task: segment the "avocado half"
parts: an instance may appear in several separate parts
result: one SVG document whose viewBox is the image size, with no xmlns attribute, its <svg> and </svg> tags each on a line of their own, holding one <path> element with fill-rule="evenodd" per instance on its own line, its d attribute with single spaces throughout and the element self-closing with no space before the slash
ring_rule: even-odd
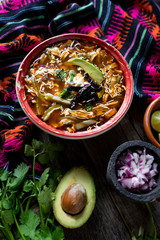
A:
<svg viewBox="0 0 160 240">
<path fill-rule="evenodd" d="M 67 172 L 61 180 L 55 192 L 55 199 L 53 202 L 53 209 L 54 215 L 57 221 L 63 226 L 67 228 L 77 228 L 83 225 L 88 219 L 92 213 L 93 210 L 95 205 L 96 196 L 95 191 L 95 187 L 93 179 L 89 172 L 83 167 L 75 167 L 71 169 L 71 170 Z M 85 188 L 87 197 L 87 201 L 85 206 L 81 212 L 75 215 L 73 215 L 66 213 L 63 209 L 61 205 L 61 198 L 65 190 L 70 186 L 76 183 L 80 184 Z"/>
</svg>

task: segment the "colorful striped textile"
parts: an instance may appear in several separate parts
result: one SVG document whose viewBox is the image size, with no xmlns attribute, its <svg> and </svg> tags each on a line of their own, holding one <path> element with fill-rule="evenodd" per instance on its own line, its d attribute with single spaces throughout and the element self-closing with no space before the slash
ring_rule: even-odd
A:
<svg viewBox="0 0 160 240">
<path fill-rule="evenodd" d="M 134 78 L 135 86 L 135 93 L 141 98 L 152 100 L 160 95 L 160 10 L 153 0 L 130 0 L 126 1 L 110 0 L 49 0 L 3 0 L 0 5 L 0 100 L 0 166 L 3 167 L 19 153 L 28 139 L 33 137 L 31 134 L 33 129 L 33 125 L 24 114 L 20 107 L 16 96 L 15 87 L 15 81 L 18 68 L 22 60 L 31 49 L 45 39 L 63 33 L 84 33 L 101 38 L 116 47 L 121 53 L 127 61 L 131 69 Z M 37 164 L 37 170 L 41 170 L 41 166 Z"/>
</svg>

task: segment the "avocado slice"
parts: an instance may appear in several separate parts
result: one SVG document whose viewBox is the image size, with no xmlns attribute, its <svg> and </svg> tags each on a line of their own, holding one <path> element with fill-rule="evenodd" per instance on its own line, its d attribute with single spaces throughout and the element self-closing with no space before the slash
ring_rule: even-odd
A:
<svg viewBox="0 0 160 240">
<path fill-rule="evenodd" d="M 91 78 L 93 80 L 98 84 L 100 85 L 102 82 L 104 78 L 103 73 L 95 66 L 89 62 L 83 59 L 79 58 L 74 58 L 69 60 L 68 61 L 68 62 L 73 64 L 74 65 L 80 66 Z"/>
<path fill-rule="evenodd" d="M 64 175 L 64 176 L 61 180 L 55 192 L 55 199 L 53 202 L 53 209 L 54 215 L 58 222 L 63 226 L 67 228 L 71 228 L 71 229 L 80 227 L 81 226 L 88 220 L 94 208 L 95 204 L 96 197 L 95 192 L 95 187 L 93 179 L 89 172 L 83 167 L 74 167 Z M 63 196 L 64 192 L 72 186 L 75 185 L 73 186 L 77 185 L 75 184 L 82 185 L 85 190 L 86 194 L 86 203 L 84 208 L 78 213 L 73 215 L 63 210 L 62 201 Z"/>
</svg>

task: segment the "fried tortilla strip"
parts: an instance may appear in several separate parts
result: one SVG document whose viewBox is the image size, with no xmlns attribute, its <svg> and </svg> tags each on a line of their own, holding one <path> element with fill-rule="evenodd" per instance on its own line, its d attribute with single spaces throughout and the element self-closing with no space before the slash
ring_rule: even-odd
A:
<svg viewBox="0 0 160 240">
<path fill-rule="evenodd" d="M 96 116 L 100 116 L 104 114 L 106 114 L 104 113 L 110 109 L 104 104 L 101 104 L 97 106 L 92 108 L 93 113 L 94 112 Z"/>
<path fill-rule="evenodd" d="M 95 116 L 93 112 L 88 112 L 85 110 L 72 110 L 68 108 L 64 110 L 62 114 L 64 114 L 66 116 L 72 116 L 82 119 L 87 119 L 94 118 Z"/>
<path fill-rule="evenodd" d="M 116 108 L 111 108 L 113 109 L 109 109 L 104 115 L 105 119 L 107 119 L 107 120 L 117 113 L 117 112 Z"/>
<path fill-rule="evenodd" d="M 119 101 L 113 101 L 105 103 L 105 106 L 110 107 L 115 107 L 115 108 L 119 107 L 120 103 Z"/>
</svg>

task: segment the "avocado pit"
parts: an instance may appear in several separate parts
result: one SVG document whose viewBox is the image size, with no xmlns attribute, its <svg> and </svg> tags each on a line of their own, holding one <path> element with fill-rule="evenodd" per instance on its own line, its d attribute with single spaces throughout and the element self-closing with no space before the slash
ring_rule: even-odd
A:
<svg viewBox="0 0 160 240">
<path fill-rule="evenodd" d="M 63 210 L 67 213 L 73 215 L 75 215 L 81 212 L 84 207 L 86 206 L 87 200 L 87 196 L 86 191 L 82 184 L 76 183 L 75 183 L 71 185 L 63 192 L 61 199 L 61 205 Z"/>
</svg>

